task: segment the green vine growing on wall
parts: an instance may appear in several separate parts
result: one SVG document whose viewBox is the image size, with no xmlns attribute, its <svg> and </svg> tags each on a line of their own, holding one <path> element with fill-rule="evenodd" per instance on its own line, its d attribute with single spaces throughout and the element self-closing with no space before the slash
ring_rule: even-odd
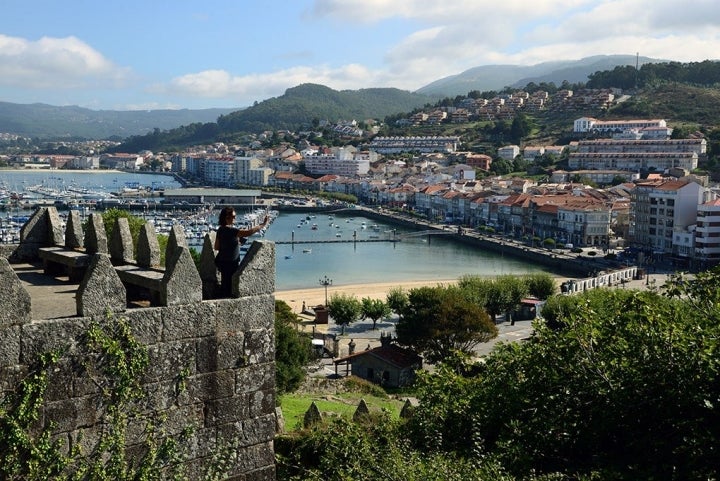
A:
<svg viewBox="0 0 720 481">
<path fill-rule="evenodd" d="M 41 480 L 54 479 L 65 469 L 69 462 L 69 458 L 61 454 L 61 441 L 52 439 L 51 434 L 52 425 L 38 432 L 38 425 L 44 396 L 48 382 L 48 369 L 58 362 L 61 354 L 58 350 L 41 355 L 37 363 L 23 380 L 19 382 L 16 390 L 0 401 L 0 479 L 7 480 Z"/>
<path fill-rule="evenodd" d="M 0 480 L 152 481 L 166 479 L 185 479 L 180 466 L 182 458 L 179 447 L 192 432 L 192 427 L 187 427 L 174 437 L 163 430 L 163 416 L 152 417 L 151 407 L 147 405 L 148 393 L 143 389 L 142 380 L 150 363 L 147 349 L 133 337 L 128 320 L 110 315 L 101 323 L 93 322 L 86 333 L 82 352 L 69 359 L 62 357 L 67 353 L 55 351 L 41 355 L 37 363 L 11 393 L 0 400 Z M 99 392 L 98 412 L 101 417 L 102 428 L 95 442 L 84 443 L 79 433 L 69 449 L 62 437 L 52 437 L 53 425 L 41 426 L 41 416 L 50 371 L 61 359 L 79 367 L 80 373 L 97 386 Z M 184 369 L 178 376 L 183 385 L 188 372 Z"/>
</svg>

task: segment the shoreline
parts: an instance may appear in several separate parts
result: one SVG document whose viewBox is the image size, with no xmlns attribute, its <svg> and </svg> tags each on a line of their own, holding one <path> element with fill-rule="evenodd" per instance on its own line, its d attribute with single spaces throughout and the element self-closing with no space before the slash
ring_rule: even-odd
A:
<svg viewBox="0 0 720 481">
<path fill-rule="evenodd" d="M 430 286 L 431 287 L 441 285 L 445 286 L 457 283 L 458 279 L 446 279 L 442 280 L 427 280 L 371 283 L 340 285 L 332 285 L 327 287 L 327 294 L 328 298 L 337 293 L 353 295 L 359 299 L 366 297 L 385 300 L 388 292 L 394 288 L 402 288 L 406 291 L 415 288 Z M 284 301 L 291 307 L 292 311 L 298 313 L 302 312 L 303 302 L 308 309 L 325 303 L 325 286 L 285 290 L 275 291 L 275 299 Z"/>
</svg>

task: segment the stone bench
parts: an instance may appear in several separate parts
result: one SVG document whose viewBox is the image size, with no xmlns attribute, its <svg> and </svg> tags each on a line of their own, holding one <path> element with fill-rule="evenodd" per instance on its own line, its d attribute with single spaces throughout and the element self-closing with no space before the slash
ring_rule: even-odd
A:
<svg viewBox="0 0 720 481">
<path fill-rule="evenodd" d="M 102 217 L 98 214 L 91 214 L 88 224 L 88 231 L 87 236 L 83 236 L 81 220 L 77 211 L 71 211 L 64 232 L 57 211 L 54 207 L 38 208 L 22 229 L 21 244 L 34 245 L 33 249 L 36 257 L 42 261 L 45 274 L 52 275 L 68 275 L 70 282 L 79 283 L 90 265 L 93 254 L 98 252 L 102 253 L 107 252 L 107 244 Z"/>
<path fill-rule="evenodd" d="M 128 303 L 143 300 L 147 297 L 151 304 L 157 306 L 162 304 L 163 280 L 165 276 L 165 270 L 161 269 L 143 267 L 137 265 L 128 264 L 124 265 L 114 266 L 119 278 L 126 287 Z"/>
<path fill-rule="evenodd" d="M 45 274 L 50 275 L 68 275 L 70 282 L 80 282 L 82 279 L 91 261 L 91 255 L 83 251 L 68 249 L 58 246 L 44 247 L 38 249 L 38 256 L 43 262 L 43 269 Z"/>
</svg>

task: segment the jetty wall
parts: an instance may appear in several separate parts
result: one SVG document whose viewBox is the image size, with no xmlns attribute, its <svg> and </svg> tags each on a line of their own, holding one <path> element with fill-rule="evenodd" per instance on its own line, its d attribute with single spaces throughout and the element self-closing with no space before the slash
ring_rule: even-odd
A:
<svg viewBox="0 0 720 481">
<path fill-rule="evenodd" d="M 77 291 L 65 294 L 76 298 L 79 313 L 73 317 L 37 319 L 33 316 L 33 299 L 15 271 L 19 263 L 38 263 L 32 255 L 40 245 L 53 245 L 51 212 L 40 209 L 30 221 L 38 223 L 32 236 L 26 229 L 20 245 L 0 248 L 0 402 L 11 399 L 23 379 L 30 378 L 44 353 L 57 352 L 60 356 L 47 372 L 48 384 L 33 432 L 48 431 L 64 453 L 78 451 L 90 456 L 99 452 L 101 438 L 108 428 L 108 418 L 103 406 L 107 388 L 88 365 L 89 353 L 88 333 L 94 326 L 109 329 L 119 321 L 128 326 L 133 337 L 146 350 L 149 363 L 139 382 L 144 395 L 142 403 L 143 425 L 131 419 L 126 427 L 126 454 L 136 464 L 147 454 L 146 426 L 156 425 L 158 438 L 170 437 L 178 442 L 180 457 L 178 465 L 188 479 L 205 479 L 209 472 L 222 466 L 220 479 L 270 481 L 275 479 L 273 438 L 276 432 L 274 338 L 274 243 L 254 242 L 233 282 L 233 298 L 211 300 L 197 281 L 201 274 L 177 268 L 178 275 L 192 278 L 185 289 L 173 285 L 167 287 L 166 305 L 134 308 L 124 305 L 125 293 L 110 260 L 110 254 L 96 253 Z M 182 246 L 176 246 L 177 263 L 183 263 Z M 179 280 L 167 278 L 164 282 L 177 284 Z"/>
</svg>

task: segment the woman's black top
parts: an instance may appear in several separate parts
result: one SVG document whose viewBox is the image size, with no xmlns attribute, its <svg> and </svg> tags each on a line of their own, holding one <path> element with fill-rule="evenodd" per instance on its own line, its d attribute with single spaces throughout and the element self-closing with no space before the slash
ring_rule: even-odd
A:
<svg viewBox="0 0 720 481">
<path fill-rule="evenodd" d="M 238 237 L 239 228 L 228 226 L 220 226 L 217 231 L 218 247 L 218 253 L 216 257 L 216 264 L 221 265 L 237 265 L 241 256 L 240 245 L 241 247 L 241 241 Z"/>
</svg>

